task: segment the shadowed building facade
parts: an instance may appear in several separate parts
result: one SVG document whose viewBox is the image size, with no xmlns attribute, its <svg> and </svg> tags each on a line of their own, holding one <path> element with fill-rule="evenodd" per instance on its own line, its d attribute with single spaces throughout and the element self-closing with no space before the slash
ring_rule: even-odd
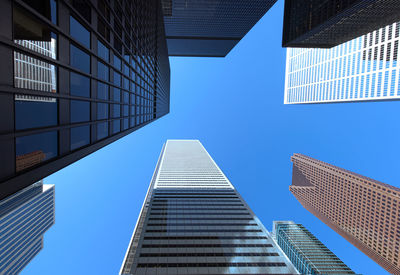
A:
<svg viewBox="0 0 400 275">
<path fill-rule="evenodd" d="M 337 274 L 356 274 L 345 264 L 308 230 L 303 225 L 294 223 L 293 221 L 274 221 L 272 235 L 276 242 L 293 264 L 299 272 L 301 274 Z"/>
<path fill-rule="evenodd" d="M 320 48 L 330 48 L 338 45 L 395 22 L 400 21 L 400 1 L 396 0 L 285 0 L 284 17 L 283 38 L 282 43 L 283 47 Z"/>
<path fill-rule="evenodd" d="M 400 274 L 399 248 L 400 244 L 400 189 L 334 166 L 300 154 L 294 154 L 291 159 L 293 163 L 293 182 L 289 189 L 298 200 L 305 208 L 388 271 L 393 274 Z"/>
<path fill-rule="evenodd" d="M 279 249 L 262 224 L 209 155 L 199 141 L 193 140 L 168 140 L 163 148 L 139 217 L 119 274 L 260 274 L 297 274 L 296 270 Z"/>
<path fill-rule="evenodd" d="M 0 70 L 0 198 L 4 198 L 155 120 L 169 112 L 169 88 L 170 70 L 164 30 L 162 9 L 160 0 L 129 0 L 117 1 L 93 0 L 89 1 L 77 0 L 58 1 L 54 0 L 5 0 L 0 2 L 0 59 L 2 63 Z"/>
<path fill-rule="evenodd" d="M 168 48 L 168 52 L 170 56 L 194 56 L 223 57 L 227 55 L 231 50 L 276 2 L 276 0 L 174 0 L 162 0 L 164 13 L 165 30 Z"/>
<path fill-rule="evenodd" d="M 0 274 L 18 274 L 40 251 L 43 247 L 43 234 L 55 223 L 55 196 L 54 185 L 42 184 L 42 180 L 0 201 Z"/>
</svg>

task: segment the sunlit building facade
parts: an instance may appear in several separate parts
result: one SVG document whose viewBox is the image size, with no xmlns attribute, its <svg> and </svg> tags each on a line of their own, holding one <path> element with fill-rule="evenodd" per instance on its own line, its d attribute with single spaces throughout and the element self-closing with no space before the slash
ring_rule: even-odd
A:
<svg viewBox="0 0 400 275">
<path fill-rule="evenodd" d="M 298 274 L 290 262 L 279 249 L 264 227 L 207 152 L 198 140 L 168 140 L 163 148 L 138 219 L 119 274 L 260 274 Z"/>
<path fill-rule="evenodd" d="M 400 23 L 395 23 L 330 49 L 311 49 L 287 48 L 286 70 L 284 100 L 285 104 L 329 103 L 338 102 L 373 101 L 382 100 L 398 100 L 400 96 L 400 86 L 399 78 L 400 64 L 398 60 L 399 55 Z"/>
<path fill-rule="evenodd" d="M 300 274 L 322 274 L 326 275 L 331 274 L 356 274 L 345 264 L 307 229 L 303 225 L 294 223 L 293 221 L 274 221 L 272 235 L 276 242 L 297 269 Z"/>
<path fill-rule="evenodd" d="M 75 0 L 59 1 L 54 0 L 22 1 L 7 0 L 0 3 L 1 26 L 0 57 L 1 62 L 0 75 L 0 199 L 5 198 L 31 184 L 167 114 L 169 110 L 169 92 L 170 70 L 164 28 L 161 0 L 111 1 L 100 0 L 92 1 Z"/>
<path fill-rule="evenodd" d="M 22 190 L 7 198 L 0 201 L 0 274 L 18 274 L 40 251 L 43 247 L 43 239 L 44 233 L 55 223 L 55 200 L 54 185 L 43 185 L 41 181 Z"/>
<path fill-rule="evenodd" d="M 289 189 L 300 203 L 309 211 L 385 269 L 392 274 L 400 274 L 400 189 L 346 170 L 301 154 L 294 154 L 291 159 L 293 163 L 293 169 L 292 184 Z"/>
</svg>

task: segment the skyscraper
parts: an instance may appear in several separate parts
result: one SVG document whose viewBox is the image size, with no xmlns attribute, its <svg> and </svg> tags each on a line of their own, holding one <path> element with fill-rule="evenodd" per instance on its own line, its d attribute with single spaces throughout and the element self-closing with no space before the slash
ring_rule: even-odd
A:
<svg viewBox="0 0 400 275">
<path fill-rule="evenodd" d="M 314 159 L 300 154 L 295 154 L 291 157 L 293 164 L 293 180 L 290 190 L 302 205 L 309 211 L 334 230 L 354 245 L 389 272 L 393 274 L 400 274 L 400 261 L 399 257 L 400 237 L 400 189 Z"/>
<path fill-rule="evenodd" d="M 398 100 L 400 96 L 400 79 L 399 47 L 400 23 L 395 23 L 330 49 L 287 49 L 285 89 L 284 104 L 311 103 L 350 102 L 358 101 Z"/>
<path fill-rule="evenodd" d="M 142 127 L 161 117 L 169 112 L 169 88 L 170 70 L 164 28 L 161 0 L 112 1 L 98 0 L 94 1 L 74 0 L 61 1 L 51 0 L 27 1 L 6 0 L 0 2 L 1 39 L 0 44 L 0 125 L 0 200 L 12 194 L 85 156 Z"/>
<path fill-rule="evenodd" d="M 298 271 L 302 274 L 356 274 L 346 265 L 320 241 L 309 231 L 302 224 L 297 224 L 292 221 L 273 221 L 273 231 L 272 235 L 277 243 L 294 265 Z"/>
<path fill-rule="evenodd" d="M 293 274 L 297 273 L 292 265 L 278 248 L 264 227 L 206 151 L 199 141 L 193 140 L 168 140 L 162 150 L 140 214 L 121 268 L 120 274 L 278 274 Z"/>
<path fill-rule="evenodd" d="M 329 48 L 340 44 L 400 20 L 400 2 L 397 0 L 285 0 L 284 25 L 282 46 L 287 47 L 318 48 Z"/>
<path fill-rule="evenodd" d="M 55 223 L 55 212 L 54 185 L 43 185 L 41 181 L 26 188 L 7 198 L 0 201 L 0 274 L 18 274 L 39 252 L 43 246 L 43 234 Z"/>
<path fill-rule="evenodd" d="M 276 2 L 276 0 L 209 0 L 205 1 L 193 0 L 162 0 L 164 13 L 164 19 L 169 56 L 196 56 L 223 57 L 227 55 L 231 50 Z"/>
</svg>

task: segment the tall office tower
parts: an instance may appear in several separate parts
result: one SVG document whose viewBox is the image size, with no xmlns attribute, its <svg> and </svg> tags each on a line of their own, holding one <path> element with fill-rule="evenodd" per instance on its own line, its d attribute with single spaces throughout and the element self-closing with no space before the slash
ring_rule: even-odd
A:
<svg viewBox="0 0 400 275">
<path fill-rule="evenodd" d="M 286 47 L 319 48 L 330 48 L 385 26 L 391 24 L 400 20 L 400 2 L 397 0 L 292 0 L 285 0 L 283 36 L 282 45 Z"/>
<path fill-rule="evenodd" d="M 400 189 L 357 174 L 314 159 L 300 154 L 294 154 L 292 158 L 293 166 L 293 180 L 290 190 L 293 194 L 305 208 L 350 242 L 389 272 L 393 274 L 400 274 L 399 248 L 400 244 Z"/>
<path fill-rule="evenodd" d="M 169 84 L 170 72 L 162 12 L 161 0 L 110 0 L 67 0 L 63 1 L 49 0 L 0 0 L 0 59 L 2 63 L 0 70 L 0 199 L 4 198 L 153 121 L 169 112 Z"/>
<path fill-rule="evenodd" d="M 121 269 L 120 274 L 281 274 L 297 274 L 295 269 L 275 244 L 264 227 L 206 151 L 199 141 L 193 140 L 168 140 L 164 146 L 159 159 Z"/>
<path fill-rule="evenodd" d="M 398 100 L 400 96 L 400 79 L 399 47 L 400 23 L 395 23 L 367 34 L 331 49 L 287 49 L 285 91 L 284 100 L 285 104 L 345 102 L 388 100 Z"/>
<path fill-rule="evenodd" d="M 168 52 L 170 56 L 194 56 L 225 57 L 231 50 L 275 3 L 278 0 L 209 0 L 205 1 L 191 0 L 162 0 L 164 13 L 165 28 L 168 48 Z"/>
<path fill-rule="evenodd" d="M 272 236 L 299 272 L 301 274 L 356 274 L 333 253 L 309 231 L 302 224 L 297 224 L 292 221 L 274 221 Z"/>
<path fill-rule="evenodd" d="M 40 181 L 0 201 L 0 274 L 18 274 L 39 252 L 43 246 L 43 234 L 55 223 L 55 210 L 54 185 L 43 185 Z"/>
</svg>

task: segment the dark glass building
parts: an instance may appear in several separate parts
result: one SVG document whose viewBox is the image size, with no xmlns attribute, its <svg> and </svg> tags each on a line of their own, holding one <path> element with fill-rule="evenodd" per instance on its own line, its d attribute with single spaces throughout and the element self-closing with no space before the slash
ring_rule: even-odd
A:
<svg viewBox="0 0 400 275">
<path fill-rule="evenodd" d="M 191 0 L 162 0 L 164 13 L 164 20 L 169 56 L 196 56 L 223 57 L 227 55 L 230 51 L 260 19 L 274 4 L 277 0 L 209 0 L 205 1 Z"/>
<path fill-rule="evenodd" d="M 400 1 L 396 0 L 285 0 L 283 35 L 282 43 L 283 47 L 320 48 L 330 48 L 338 45 L 393 23 L 400 21 Z"/>
<path fill-rule="evenodd" d="M 5 0 L 0 2 L 0 114 L 0 199 L 16 192 L 83 157 L 159 118 L 169 112 L 169 81 L 170 73 L 161 4 L 160 0 L 93 0 L 89 1 L 79 0 Z"/>
</svg>

